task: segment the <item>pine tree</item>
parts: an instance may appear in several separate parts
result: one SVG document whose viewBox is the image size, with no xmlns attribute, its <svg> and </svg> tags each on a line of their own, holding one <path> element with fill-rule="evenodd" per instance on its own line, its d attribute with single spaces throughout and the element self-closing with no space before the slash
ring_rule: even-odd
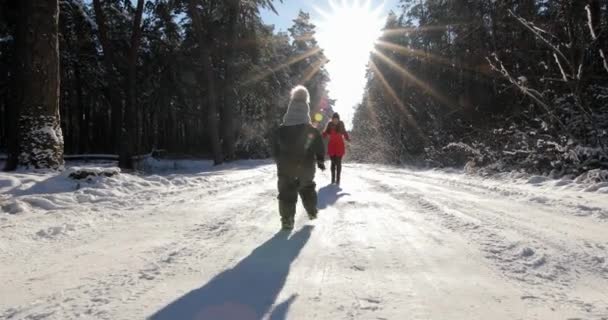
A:
<svg viewBox="0 0 608 320">
<path fill-rule="evenodd" d="M 43 168 L 58 169 L 63 166 L 63 149 L 64 145 L 59 114 L 59 91 L 60 81 L 58 28 L 59 8 L 57 0 L 26 0 L 22 2 L 21 13 L 21 31 L 18 35 L 18 41 L 23 41 L 23 50 L 20 59 L 21 84 L 23 92 L 21 99 L 21 107 L 18 118 L 19 144 L 19 166 L 31 168 Z"/>
<path fill-rule="evenodd" d="M 220 135 L 219 112 L 216 88 L 217 89 L 214 58 L 208 46 L 212 43 L 216 31 L 217 24 L 212 22 L 210 17 L 203 16 L 198 8 L 198 0 L 189 0 L 188 7 L 188 13 L 192 22 L 193 31 L 198 41 L 198 49 L 201 65 L 201 71 L 199 74 L 199 82 L 206 82 L 206 91 L 201 91 L 201 97 L 207 97 L 207 104 L 209 137 L 211 141 L 214 163 L 217 165 L 223 163 L 224 160 Z M 207 9 L 202 13 L 211 14 L 211 11 Z M 208 23 L 203 24 L 203 21 L 208 21 Z"/>
<path fill-rule="evenodd" d="M 601 97 L 608 89 L 608 75 L 603 70 L 600 50 L 606 44 L 606 29 L 605 8 L 594 1 L 446 1 L 401 0 L 402 13 L 388 16 L 386 28 L 371 57 L 365 96 L 355 115 L 353 136 L 361 143 L 355 148 L 359 156 L 396 162 L 406 161 L 417 164 L 448 165 L 463 166 L 465 162 L 502 169 L 523 168 L 535 173 L 578 173 L 582 170 L 605 167 L 608 156 L 606 150 L 608 134 L 600 128 L 608 126 L 608 111 Z M 594 150 L 585 154 L 579 150 Z"/>
<path fill-rule="evenodd" d="M 5 146 L 7 150 L 8 155 L 4 170 L 15 170 L 18 165 L 18 153 L 19 155 L 17 126 L 18 120 L 18 114 L 21 92 L 20 82 L 18 77 L 20 74 L 16 60 L 20 55 L 17 48 L 15 39 L 20 19 L 20 10 L 21 2 L 4 0 L 0 0 L 0 93 L 2 93 L 2 98 L 0 98 L 0 119 L 2 126 L 0 129 L 0 146 Z M 22 44 L 23 40 L 18 43 Z"/>
<path fill-rule="evenodd" d="M 261 20 L 259 8 L 272 8 L 272 0 L 224 2 L 201 0 L 151 1 L 136 2 L 117 0 L 65 0 L 60 2 L 59 31 L 61 69 L 60 100 L 61 127 L 65 138 L 65 148 L 67 153 L 121 154 L 123 161 L 134 155 L 151 152 L 156 155 L 166 153 L 181 156 L 212 157 L 217 163 L 235 158 L 264 157 L 269 156 L 268 133 L 279 124 L 288 102 L 289 90 L 310 70 L 308 83 L 316 101 L 326 101 L 331 111 L 332 100 L 325 98 L 327 75 L 319 62 L 324 58 L 316 52 L 302 57 L 286 33 L 278 34 Z M 20 95 L 15 59 L 18 55 L 16 22 L 20 21 L 19 13 L 9 7 L 21 2 L 0 0 L 2 18 L 0 22 L 0 72 L 8 77 L 0 77 L 0 122 L 9 124 L 0 126 L 0 150 L 18 142 L 9 125 L 17 122 L 13 112 Z M 307 58 L 317 68 L 306 70 L 308 66 L 296 63 Z M 142 31 L 134 43 L 135 31 Z M 120 166 L 129 167 L 125 160 Z"/>
<path fill-rule="evenodd" d="M 292 76 L 297 84 L 301 84 L 306 86 L 310 92 L 311 98 L 311 112 L 314 113 L 318 112 L 320 108 L 320 103 L 326 96 L 325 88 L 329 78 L 328 74 L 324 66 L 328 61 L 315 38 L 316 31 L 316 27 L 310 20 L 310 14 L 303 11 L 300 11 L 294 22 L 293 26 L 288 30 L 293 41 L 292 45 L 298 61 L 291 66 Z"/>
</svg>

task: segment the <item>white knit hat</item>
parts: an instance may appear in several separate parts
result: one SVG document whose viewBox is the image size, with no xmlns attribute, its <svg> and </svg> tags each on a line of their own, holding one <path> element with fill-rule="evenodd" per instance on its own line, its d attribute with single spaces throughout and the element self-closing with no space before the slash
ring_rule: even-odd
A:
<svg viewBox="0 0 608 320">
<path fill-rule="evenodd" d="M 310 96 L 309 92 L 306 87 L 302 86 L 303 85 L 299 85 L 295 87 L 294 87 L 291 92 L 291 101 L 303 101 L 307 103 L 310 103 Z"/>
<path fill-rule="evenodd" d="M 290 126 L 304 124 L 311 124 L 309 100 L 310 102 L 310 95 L 307 89 L 303 86 L 296 86 L 291 92 L 291 97 L 289 105 L 286 113 L 283 119 L 283 126 Z"/>
</svg>

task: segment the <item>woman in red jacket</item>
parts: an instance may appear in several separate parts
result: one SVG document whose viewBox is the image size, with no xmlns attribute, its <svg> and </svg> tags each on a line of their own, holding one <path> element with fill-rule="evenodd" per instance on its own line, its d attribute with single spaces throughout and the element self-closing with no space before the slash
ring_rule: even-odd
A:
<svg viewBox="0 0 608 320">
<path fill-rule="evenodd" d="M 329 138 L 328 151 L 331 161 L 332 184 L 340 184 L 342 164 L 341 166 L 342 158 L 345 154 L 345 146 L 344 139 L 351 141 L 342 121 L 340 121 L 340 117 L 338 113 L 334 113 L 330 122 L 328 123 L 326 128 L 323 133 L 323 138 Z"/>
</svg>

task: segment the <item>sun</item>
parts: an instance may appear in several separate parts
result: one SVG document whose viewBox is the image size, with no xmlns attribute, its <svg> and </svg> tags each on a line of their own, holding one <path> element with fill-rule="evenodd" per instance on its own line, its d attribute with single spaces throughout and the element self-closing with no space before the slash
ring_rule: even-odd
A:
<svg viewBox="0 0 608 320">
<path fill-rule="evenodd" d="M 356 0 L 352 1 L 348 0 L 335 1 L 329 0 L 326 10 L 316 6 L 315 9 L 322 20 L 314 22 L 318 27 L 318 41 L 329 61 L 327 68 L 330 75 L 331 81 L 328 87 L 332 98 L 337 100 L 335 109 L 343 114 L 342 117 L 349 123 L 353 114 L 353 107 L 361 101 L 365 83 L 365 74 L 370 55 L 385 23 L 384 3 L 374 7 L 371 0 L 362 1 Z"/>
</svg>

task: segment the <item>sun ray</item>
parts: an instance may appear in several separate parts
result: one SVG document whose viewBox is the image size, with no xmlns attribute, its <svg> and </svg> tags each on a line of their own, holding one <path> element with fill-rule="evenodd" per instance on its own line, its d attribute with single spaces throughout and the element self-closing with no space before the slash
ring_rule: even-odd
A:
<svg viewBox="0 0 608 320">
<path fill-rule="evenodd" d="M 313 5 L 313 9 L 323 18 L 326 20 L 329 19 L 331 19 L 331 14 L 317 6 L 318 5 Z"/>
<path fill-rule="evenodd" d="M 380 5 L 374 9 L 373 9 L 371 5 L 371 1 L 369 1 L 369 5 L 368 9 L 371 13 L 371 15 L 379 17 L 380 16 L 381 16 L 383 9 L 384 11 L 385 4 L 385 0 L 383 0 L 381 5 Z"/>
<path fill-rule="evenodd" d="M 385 48 L 393 51 L 403 56 L 408 56 L 421 58 L 428 59 L 433 62 L 450 66 L 454 63 L 451 60 L 420 50 L 402 46 L 389 42 L 383 40 L 379 40 L 376 42 L 376 46 Z"/>
<path fill-rule="evenodd" d="M 333 13 L 334 12 L 338 12 L 336 11 L 340 10 L 339 6 L 336 4 L 334 0 L 329 0 L 329 5 Z"/>
<path fill-rule="evenodd" d="M 378 50 L 374 50 L 373 55 L 381 60 L 392 68 L 397 71 L 411 81 L 416 85 L 428 93 L 443 104 L 451 108 L 455 108 L 454 104 L 446 97 L 435 90 L 429 85 L 423 81 L 419 79 L 410 72 L 395 62 Z"/>
<path fill-rule="evenodd" d="M 248 79 L 243 82 L 243 85 L 248 85 L 255 82 L 259 81 L 273 74 L 278 71 L 288 67 L 296 63 L 316 54 L 322 50 L 319 48 L 315 48 L 305 53 L 291 59 L 289 61 L 260 74 L 255 75 Z"/>
<path fill-rule="evenodd" d="M 369 94 L 366 94 L 365 99 L 366 97 L 366 106 L 369 110 L 370 114 L 372 118 L 371 121 L 373 122 L 373 126 L 377 128 L 378 128 L 380 124 L 379 122 L 377 113 L 373 105 L 374 104 Z"/>
<path fill-rule="evenodd" d="M 407 27 L 401 28 L 385 29 L 382 34 L 383 36 L 404 35 L 409 33 L 424 32 L 441 31 L 445 31 L 449 26 L 453 26 L 466 25 L 464 24 L 453 24 L 451 25 L 428 26 L 418 27 Z"/>
<path fill-rule="evenodd" d="M 429 62 L 433 63 L 440 64 L 453 68 L 457 68 L 471 71 L 476 72 L 487 75 L 494 75 L 489 70 L 482 68 L 465 64 L 460 62 L 451 60 L 422 50 L 406 47 L 382 40 L 378 40 L 376 43 L 376 46 L 388 49 L 394 52 L 403 56 L 407 56 L 421 58 L 425 62 Z"/>
<path fill-rule="evenodd" d="M 422 134 L 422 132 L 410 111 L 401 100 L 395 90 L 391 86 L 382 73 L 377 67 L 373 61 L 369 61 L 370 68 L 378 78 L 381 82 L 384 88 L 389 95 L 394 101 L 402 112 L 404 113 L 408 122 L 418 133 Z"/>
<path fill-rule="evenodd" d="M 329 60 L 328 59 L 324 59 L 320 61 L 319 61 L 308 68 L 304 76 L 301 81 L 301 84 L 305 84 L 315 76 L 320 70 Z"/>
<path fill-rule="evenodd" d="M 240 39 L 237 43 L 237 48 L 243 48 L 250 47 L 255 45 L 260 46 L 267 45 L 273 43 L 279 43 L 284 41 L 283 39 L 272 37 L 268 37 L 263 39 L 252 38 L 248 38 Z M 294 38 L 294 40 L 303 41 L 311 40 L 315 37 L 311 35 L 305 35 L 298 37 Z"/>
</svg>

